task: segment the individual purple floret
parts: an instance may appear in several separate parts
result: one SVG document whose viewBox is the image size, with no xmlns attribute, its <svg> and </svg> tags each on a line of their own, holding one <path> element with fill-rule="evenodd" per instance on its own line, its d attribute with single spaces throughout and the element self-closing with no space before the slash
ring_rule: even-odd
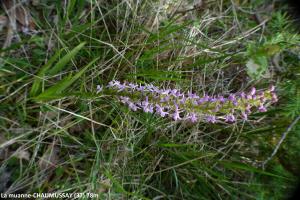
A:
<svg viewBox="0 0 300 200">
<path fill-rule="evenodd" d="M 145 88 L 144 86 L 138 86 L 136 89 L 137 91 L 144 92 Z"/>
<path fill-rule="evenodd" d="M 184 94 L 183 94 L 181 99 L 179 101 L 180 104 L 185 104 L 187 99 L 186 98 Z"/>
<path fill-rule="evenodd" d="M 263 104 L 260 104 L 259 108 L 258 108 L 260 112 L 266 112 L 267 110 Z"/>
<path fill-rule="evenodd" d="M 194 99 L 191 99 L 191 103 L 196 106 L 198 105 L 198 101 Z"/>
<path fill-rule="evenodd" d="M 165 112 L 163 107 L 162 107 L 158 104 L 156 104 L 156 113 L 160 115 L 162 117 L 164 117 L 168 115 L 168 112 Z"/>
<path fill-rule="evenodd" d="M 203 98 L 204 103 L 205 102 L 209 101 L 210 98 L 211 97 L 205 94 Z"/>
<path fill-rule="evenodd" d="M 121 96 L 119 97 L 121 102 L 125 104 L 127 104 L 129 101 L 129 97 L 123 96 Z"/>
<path fill-rule="evenodd" d="M 218 99 L 218 101 L 222 104 L 226 102 L 226 98 L 223 97 L 225 96 L 219 96 Z"/>
<path fill-rule="evenodd" d="M 260 101 L 260 103 L 263 103 L 261 104 L 265 103 L 266 99 L 267 100 L 265 96 L 264 92 L 260 92 L 258 96 Z"/>
<path fill-rule="evenodd" d="M 168 95 L 170 93 L 170 89 L 166 89 L 168 90 L 160 90 L 160 94 L 164 95 Z"/>
<path fill-rule="evenodd" d="M 270 92 L 275 92 L 275 86 L 273 85 L 271 85 L 269 89 Z"/>
<path fill-rule="evenodd" d="M 228 113 L 225 117 L 225 122 L 235 122 L 235 120 L 236 120 L 234 115 L 231 113 L 229 115 Z"/>
<path fill-rule="evenodd" d="M 170 94 L 174 96 L 175 97 L 179 97 L 177 96 L 178 94 L 178 90 L 176 89 L 172 89 L 174 90 L 171 90 Z"/>
<path fill-rule="evenodd" d="M 256 88 L 253 87 L 250 92 L 250 95 L 253 96 L 256 94 Z"/>
<path fill-rule="evenodd" d="M 233 102 L 232 100 L 232 104 L 235 106 L 238 106 L 238 102 L 235 100 Z"/>
<path fill-rule="evenodd" d="M 198 120 L 196 113 L 188 113 L 186 117 L 186 119 L 191 121 L 193 123 L 197 122 Z"/>
<path fill-rule="evenodd" d="M 148 98 L 148 96 L 146 96 L 145 102 L 144 100 L 141 104 L 141 108 L 142 106 L 143 111 L 147 113 L 147 112 L 152 113 L 153 113 L 153 106 L 149 103 Z"/>
<path fill-rule="evenodd" d="M 230 94 L 228 98 L 228 100 L 233 101 L 231 102 L 236 101 L 236 98 L 234 94 Z"/>
<path fill-rule="evenodd" d="M 210 96 L 208 101 L 212 103 L 217 101 L 217 98 L 211 97 Z"/>
<path fill-rule="evenodd" d="M 175 110 L 172 116 L 172 118 L 176 121 L 181 119 L 180 115 L 178 114 L 180 114 L 179 109 L 177 104 L 175 104 Z"/>
<path fill-rule="evenodd" d="M 205 118 L 206 121 L 210 123 L 216 123 L 217 121 L 216 120 L 216 116 L 212 115 L 207 115 Z"/>
<path fill-rule="evenodd" d="M 219 111 L 221 108 L 222 107 L 221 104 L 218 104 L 214 107 L 216 108 L 212 111 L 216 113 L 219 112 Z"/>
<path fill-rule="evenodd" d="M 162 103 L 167 102 L 170 100 L 170 96 L 166 96 L 162 98 L 161 98 L 160 102 Z"/>
<path fill-rule="evenodd" d="M 200 98 L 198 101 L 198 105 L 203 104 L 205 102 L 206 102 L 204 98 Z"/>
<path fill-rule="evenodd" d="M 126 89 L 126 86 L 124 82 L 123 84 L 121 84 L 117 86 L 118 88 L 118 92 L 122 91 Z"/>
<path fill-rule="evenodd" d="M 248 115 L 249 114 L 251 113 L 251 105 L 250 104 L 246 104 L 245 111 Z"/>
<path fill-rule="evenodd" d="M 131 110 L 136 111 L 140 108 L 138 107 L 132 102 L 128 102 L 128 106 Z"/>
<path fill-rule="evenodd" d="M 97 85 L 97 93 L 96 91 L 97 94 L 101 92 L 102 90 L 103 92 L 103 86 L 99 85 Z"/>
<path fill-rule="evenodd" d="M 247 94 L 246 97 L 247 100 L 249 100 L 253 99 L 253 96 L 249 94 Z"/>
<path fill-rule="evenodd" d="M 158 88 L 152 84 L 150 84 L 146 86 L 146 89 L 151 92 L 155 92 L 158 91 Z"/>
<path fill-rule="evenodd" d="M 137 84 L 129 83 L 128 86 L 133 90 L 134 90 L 139 86 Z"/>
<path fill-rule="evenodd" d="M 113 80 L 109 82 L 108 87 L 111 87 L 120 85 L 120 82 L 115 80 Z"/>
<path fill-rule="evenodd" d="M 188 91 L 188 98 L 193 99 L 199 99 L 200 97 L 196 94 L 191 91 Z"/>
<path fill-rule="evenodd" d="M 241 92 L 239 96 L 242 98 L 245 98 L 246 96 L 247 95 L 243 92 Z"/>
<path fill-rule="evenodd" d="M 274 103 L 278 101 L 278 98 L 276 94 L 274 93 L 272 93 L 272 103 Z"/>
<path fill-rule="evenodd" d="M 243 119 L 246 120 L 248 120 L 248 116 L 245 112 L 241 112 L 243 113 L 241 114 Z"/>
</svg>

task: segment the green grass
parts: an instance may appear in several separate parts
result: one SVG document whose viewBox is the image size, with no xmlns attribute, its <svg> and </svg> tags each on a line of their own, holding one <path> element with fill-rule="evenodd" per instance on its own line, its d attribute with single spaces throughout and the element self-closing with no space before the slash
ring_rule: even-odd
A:
<svg viewBox="0 0 300 200">
<path fill-rule="evenodd" d="M 299 123 L 293 128 L 276 155 L 263 169 L 261 165 L 271 154 L 284 131 L 300 113 L 299 82 L 299 48 L 300 36 L 294 29 L 285 7 L 276 2 L 277 11 L 269 12 L 265 7 L 273 1 L 206 1 L 203 8 L 182 14 L 175 12 L 185 7 L 175 0 L 169 4 L 158 1 L 97 1 L 71 0 L 66 2 L 45 0 L 37 7 L 30 7 L 40 33 L 32 36 L 20 35 L 21 41 L 1 50 L 0 67 L 0 178 L 0 191 L 9 193 L 58 192 L 90 192 L 100 194 L 99 199 L 283 199 L 293 189 L 299 169 Z M 96 84 L 104 85 L 113 79 L 152 84 L 162 87 L 178 88 L 184 91 L 192 90 L 200 94 L 224 94 L 241 91 L 252 87 L 267 88 L 271 82 L 277 85 L 280 101 L 271 107 L 267 113 L 251 115 L 249 121 L 230 124 L 178 123 L 146 113 L 134 112 L 118 103 L 114 96 L 96 95 Z M 268 22 L 263 23 L 254 18 L 255 13 Z"/>
</svg>

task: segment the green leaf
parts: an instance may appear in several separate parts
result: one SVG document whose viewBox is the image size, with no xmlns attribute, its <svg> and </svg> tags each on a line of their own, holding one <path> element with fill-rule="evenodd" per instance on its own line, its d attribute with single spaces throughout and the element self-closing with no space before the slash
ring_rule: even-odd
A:
<svg viewBox="0 0 300 200">
<path fill-rule="evenodd" d="M 56 63 L 54 67 L 49 70 L 47 74 L 51 75 L 55 75 L 56 74 L 61 70 L 62 70 L 67 63 L 73 58 L 75 57 L 78 52 L 82 49 L 85 44 L 85 42 L 81 43 L 73 49 L 61 59 Z"/>
<path fill-rule="evenodd" d="M 79 51 L 85 44 L 85 41 L 77 46 L 72 50 L 56 63 L 54 67 L 51 70 L 50 68 L 55 61 L 57 60 L 60 55 L 60 54 L 62 51 L 62 49 L 56 52 L 54 56 L 41 68 L 36 77 L 34 81 L 30 92 L 30 96 L 32 97 L 36 96 L 40 93 L 41 89 L 41 81 L 45 79 L 45 75 L 54 75 L 62 69 Z"/>
<path fill-rule="evenodd" d="M 67 77 L 66 77 L 60 81 L 55 85 L 49 88 L 38 96 L 34 98 L 37 100 L 50 100 L 63 97 L 66 96 L 61 93 L 68 88 L 70 86 L 78 79 L 80 78 L 87 69 L 99 59 L 100 58 L 97 58 L 92 61 L 75 75 L 74 76 L 70 75 Z"/>
<path fill-rule="evenodd" d="M 34 80 L 30 93 L 30 96 L 35 96 L 39 93 L 41 88 L 40 87 L 41 83 L 44 78 L 46 72 L 57 59 L 59 56 L 62 50 L 60 50 L 56 52 L 42 68 L 41 66 L 41 68 Z"/>
</svg>

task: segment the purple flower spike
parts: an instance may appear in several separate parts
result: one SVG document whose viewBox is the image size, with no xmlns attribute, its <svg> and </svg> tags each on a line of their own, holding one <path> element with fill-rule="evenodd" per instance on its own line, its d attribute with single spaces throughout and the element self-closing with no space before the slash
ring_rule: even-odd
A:
<svg viewBox="0 0 300 200">
<path fill-rule="evenodd" d="M 229 114 L 225 116 L 225 122 L 234 122 L 236 120 L 233 114 Z"/>
<path fill-rule="evenodd" d="M 175 104 L 175 110 L 173 114 L 173 119 L 176 121 L 181 119 L 180 114 L 179 116 L 179 112 L 178 105 Z"/>
<path fill-rule="evenodd" d="M 212 123 L 216 123 L 216 117 L 213 115 L 207 115 L 206 117 L 206 121 Z"/>
<path fill-rule="evenodd" d="M 147 84 L 139 85 L 125 81 L 122 83 L 113 79 L 106 87 L 117 92 L 123 91 L 124 97 L 119 94 L 115 94 L 121 103 L 125 104 L 133 111 L 141 110 L 145 112 L 153 113 L 155 109 L 156 114 L 162 117 L 168 116 L 176 121 L 182 119 L 181 115 L 185 115 L 185 119 L 194 122 L 198 121 L 199 116 L 204 116 L 204 121 L 212 123 L 216 123 L 218 119 L 223 119 L 227 122 L 235 122 L 237 117 L 247 120 L 250 113 L 255 110 L 262 112 L 266 112 L 267 110 L 266 106 L 271 102 L 279 101 L 276 95 L 274 86 L 272 86 L 268 89 L 264 91 L 257 91 L 254 87 L 247 93 L 243 92 L 231 94 L 226 98 L 220 95 L 210 97 L 206 94 L 201 98 L 191 91 L 186 94 L 180 92 L 179 89 L 161 89 L 151 84 Z M 98 84 L 96 92 L 98 93 L 103 91 L 103 87 Z M 132 99 L 127 96 L 132 94 Z"/>
<path fill-rule="evenodd" d="M 194 113 L 188 113 L 187 117 L 185 118 L 188 119 L 193 123 L 197 122 L 198 119 L 196 114 Z"/>
</svg>

